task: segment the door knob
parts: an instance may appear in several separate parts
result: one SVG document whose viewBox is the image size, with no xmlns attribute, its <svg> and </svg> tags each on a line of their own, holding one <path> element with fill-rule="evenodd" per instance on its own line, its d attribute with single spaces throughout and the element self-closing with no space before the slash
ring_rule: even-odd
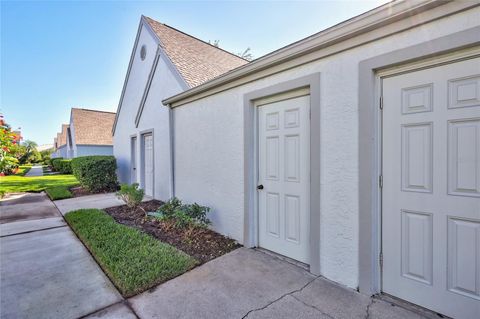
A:
<svg viewBox="0 0 480 319">
<path fill-rule="evenodd" d="M 263 185 L 259 185 L 258 184 L 257 189 L 260 190 L 264 189 L 264 186 Z"/>
</svg>

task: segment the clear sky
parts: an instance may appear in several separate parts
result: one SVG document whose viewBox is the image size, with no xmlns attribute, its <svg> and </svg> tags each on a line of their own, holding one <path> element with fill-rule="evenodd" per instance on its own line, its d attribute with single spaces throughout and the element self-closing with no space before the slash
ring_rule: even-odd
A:
<svg viewBox="0 0 480 319">
<path fill-rule="evenodd" d="M 387 0 L 353 1 L 242 1 L 188 1 L 53 1 L 1 1 L 0 111 L 13 128 L 21 127 L 24 138 L 33 140 L 40 144 L 52 143 L 63 122 L 68 123 L 71 106 L 112 111 L 116 111 L 140 17 L 143 14 L 204 40 L 219 40 L 221 48 L 237 53 L 249 47 L 256 58 L 387 2 Z"/>
</svg>

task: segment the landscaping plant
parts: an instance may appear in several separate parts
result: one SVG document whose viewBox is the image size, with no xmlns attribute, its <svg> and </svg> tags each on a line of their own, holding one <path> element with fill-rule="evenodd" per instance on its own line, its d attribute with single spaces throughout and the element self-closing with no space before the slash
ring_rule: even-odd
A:
<svg viewBox="0 0 480 319">
<path fill-rule="evenodd" d="M 116 161 L 114 156 L 86 156 L 82 157 L 73 158 L 71 162 L 72 171 L 73 173 L 80 183 L 82 187 L 91 192 L 96 193 L 94 192 L 112 191 L 116 190 L 118 186 L 116 171 L 117 166 Z"/>
<path fill-rule="evenodd" d="M 130 185 L 126 184 L 122 184 L 119 191 L 116 193 L 117 197 L 125 202 L 128 207 L 132 209 L 136 209 L 142 201 L 144 196 L 144 190 L 139 188 L 139 184 L 138 183 L 134 183 Z"/>
<path fill-rule="evenodd" d="M 56 162 L 58 166 L 58 171 L 62 174 L 72 174 L 71 159 L 62 159 L 58 161 L 56 161 Z"/>
<path fill-rule="evenodd" d="M 58 172 L 60 169 L 60 161 L 64 160 L 63 159 L 63 157 L 59 157 L 51 159 L 51 166 L 53 170 Z"/>
<path fill-rule="evenodd" d="M 167 227 L 173 227 L 185 229 L 185 233 L 187 238 L 194 235 L 196 229 L 206 227 L 211 223 L 207 216 L 210 209 L 209 207 L 198 205 L 197 203 L 191 204 L 183 204 L 181 200 L 175 197 L 174 197 L 158 208 L 157 212 L 160 220 L 166 223 Z"/>
</svg>

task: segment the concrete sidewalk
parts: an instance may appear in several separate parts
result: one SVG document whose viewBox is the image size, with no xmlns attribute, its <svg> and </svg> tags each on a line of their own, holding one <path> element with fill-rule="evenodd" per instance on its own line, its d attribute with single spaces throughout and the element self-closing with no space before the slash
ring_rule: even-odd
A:
<svg viewBox="0 0 480 319">
<path fill-rule="evenodd" d="M 39 176 L 43 176 L 43 168 L 44 167 L 36 165 L 38 166 L 32 166 L 32 167 L 25 175 L 25 177 L 32 177 Z"/>
<path fill-rule="evenodd" d="M 125 205 L 125 203 L 121 200 L 116 197 L 115 193 L 106 193 L 104 194 L 99 194 L 83 196 L 72 198 L 54 201 L 55 204 L 60 212 L 64 215 L 69 212 L 80 209 L 86 209 L 95 208 L 100 209 L 117 206 Z"/>
<path fill-rule="evenodd" d="M 380 318 L 401 319 L 410 318 L 414 319 L 429 318 L 427 314 L 413 312 L 386 302 L 363 295 L 319 277 L 314 277 L 303 269 L 257 250 L 241 248 L 201 266 L 181 276 L 171 280 L 150 291 L 141 294 L 129 299 L 136 314 L 141 318 L 276 318 L 346 318 Z"/>
<path fill-rule="evenodd" d="M 90 195 L 54 201 L 55 204 L 60 212 L 64 215 L 69 212 L 80 209 L 89 209 L 93 208 L 102 209 L 117 206 L 126 205 L 122 200 L 118 199 L 115 193 L 104 193 L 100 194 Z M 142 201 L 148 201 L 153 199 L 146 195 Z"/>
<path fill-rule="evenodd" d="M 65 223 L 60 213 L 44 193 L 38 194 L 25 193 L 9 195 L 0 201 L 0 297 L 0 315 L 1 319 L 12 318 L 77 318 L 95 313 L 123 301 L 122 297 L 103 272 L 80 241 Z M 135 318 L 129 308 L 125 309 L 112 309 L 113 318 Z M 110 318 L 107 314 L 102 318 Z"/>
</svg>

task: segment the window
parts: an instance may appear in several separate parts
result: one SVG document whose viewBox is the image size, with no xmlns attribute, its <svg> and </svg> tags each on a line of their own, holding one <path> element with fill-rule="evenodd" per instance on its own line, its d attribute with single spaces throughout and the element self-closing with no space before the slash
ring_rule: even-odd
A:
<svg viewBox="0 0 480 319">
<path fill-rule="evenodd" d="M 146 45 L 142 45 L 140 52 L 140 57 L 142 61 L 144 61 L 146 57 L 147 49 L 146 50 Z"/>
</svg>

